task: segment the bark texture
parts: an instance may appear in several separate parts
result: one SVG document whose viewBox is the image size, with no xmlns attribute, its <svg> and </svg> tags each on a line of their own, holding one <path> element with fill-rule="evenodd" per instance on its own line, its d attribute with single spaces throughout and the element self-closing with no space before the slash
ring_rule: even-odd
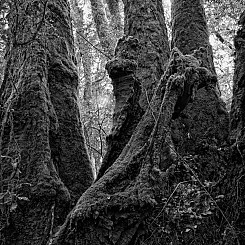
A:
<svg viewBox="0 0 245 245">
<path fill-rule="evenodd" d="M 200 66 L 200 60 L 195 55 L 189 56 L 185 56 L 177 49 L 173 49 L 169 66 L 158 87 L 149 107 L 138 125 L 131 138 L 119 157 L 111 168 L 92 186 L 85 192 L 67 218 L 66 222 L 59 230 L 54 239 L 52 244 L 91 244 L 95 245 L 104 244 L 121 244 L 125 245 L 130 244 L 157 244 L 155 238 L 152 234 L 152 224 L 155 218 L 157 219 L 155 210 L 164 208 L 163 198 L 169 194 L 168 184 L 173 184 L 174 180 L 170 177 L 174 168 L 177 168 L 176 155 L 172 149 L 170 131 L 170 124 L 177 101 L 181 100 L 183 94 L 185 94 L 185 87 L 188 83 L 191 89 L 189 95 L 184 97 L 182 101 L 189 100 L 188 96 L 194 96 L 196 90 L 203 86 L 210 86 L 209 83 L 213 84 L 214 75 L 207 69 Z M 160 244 L 166 241 L 165 236 L 159 239 Z M 155 109 L 156 118 L 153 116 L 151 107 Z M 159 168 L 161 165 L 162 171 Z"/>
<path fill-rule="evenodd" d="M 245 92 L 244 88 L 245 84 L 245 61 L 244 63 L 245 55 L 245 24 L 244 20 L 245 12 L 243 12 L 238 23 L 240 27 L 234 39 L 234 45 L 236 50 L 235 63 L 235 68 L 233 80 L 234 81 L 233 88 L 233 96 L 230 114 L 230 146 L 228 155 L 229 163 L 227 170 L 227 175 L 223 182 L 223 191 L 226 195 L 226 201 L 224 205 L 224 209 L 226 213 L 231 225 L 227 224 L 225 228 L 225 231 L 223 239 L 225 245 L 232 244 L 244 244 L 245 242 L 244 236 L 245 226 L 244 222 L 245 216 L 244 208 L 245 200 L 245 182 L 244 178 L 245 174 L 244 161 L 245 154 L 244 149 L 245 144 L 244 131 L 244 104 Z"/>
<path fill-rule="evenodd" d="M 112 80 L 114 88 L 114 93 L 116 101 L 112 133 L 108 138 L 108 149 L 98 174 L 99 179 L 104 173 L 113 163 L 120 154 L 123 149 L 128 142 L 141 117 L 148 107 L 154 90 L 162 74 L 169 57 L 169 49 L 167 32 L 164 18 L 164 14 L 161 1 L 146 1 L 134 0 L 134 1 L 124 1 L 125 25 L 124 29 L 125 36 L 119 39 L 115 52 L 115 58 L 107 64 L 107 69 Z"/>
<path fill-rule="evenodd" d="M 245 90 L 245 51 L 244 47 L 245 35 L 245 23 L 240 20 L 241 27 L 238 32 L 234 40 L 234 44 L 236 49 L 235 70 L 234 75 L 233 96 L 231 110 L 230 114 L 231 116 L 231 122 L 230 126 L 232 142 L 244 141 L 243 139 L 244 135 L 244 131 L 245 113 L 244 109 L 245 97 L 244 98 Z M 242 16 L 245 16 L 244 12 Z M 242 149 L 243 151 L 244 145 Z"/>
<path fill-rule="evenodd" d="M 119 1 L 120 0 L 106 0 L 107 6 L 108 4 L 109 11 L 111 15 L 111 25 L 113 28 L 115 33 L 118 38 L 120 37 L 123 31 L 123 27 L 122 18 L 120 14 Z"/>
<path fill-rule="evenodd" d="M 107 19 L 104 7 L 103 1 L 101 0 L 90 0 L 92 11 L 93 18 L 95 23 L 97 32 L 100 42 L 101 46 L 108 56 L 109 57 L 111 58 L 113 55 L 114 47 L 115 43 L 110 32 L 109 27 L 108 19 Z"/>
<path fill-rule="evenodd" d="M 1 199 L 1 238 L 7 244 L 46 244 L 54 228 L 62 222 L 70 204 L 74 204 L 78 198 L 93 181 L 92 172 L 84 144 L 77 102 L 77 93 L 78 79 L 74 61 L 74 52 L 68 1 L 63 0 L 58 1 L 22 1 L 14 2 L 9 16 L 10 36 L 6 57 L 7 61 L 4 80 L 0 88 L 1 118 L 1 135 L 0 139 L 1 171 L 1 194 L 5 193 L 5 197 Z"/>
<path fill-rule="evenodd" d="M 181 113 L 180 118 L 174 122 L 172 127 L 173 133 L 173 139 L 176 144 L 177 149 L 182 153 L 196 154 L 200 151 L 199 146 L 207 143 L 208 144 L 220 145 L 227 141 L 228 134 L 229 122 L 227 113 L 224 102 L 220 100 L 220 95 L 217 89 L 218 85 L 216 81 L 209 89 L 200 89 L 193 103 L 189 104 L 185 110 Z M 172 33 L 173 37 L 172 42 L 172 47 L 177 47 L 185 54 L 189 54 L 195 50 L 206 50 L 205 52 L 201 52 L 202 60 L 202 66 L 206 67 L 215 75 L 215 71 L 213 61 L 212 49 L 209 40 L 209 36 L 205 14 L 201 0 L 193 0 L 189 1 L 173 0 L 172 3 Z"/>
<path fill-rule="evenodd" d="M 130 1 L 124 0 L 124 34 L 127 36 L 132 36 L 138 40 L 140 48 L 136 58 L 138 68 L 136 71 L 136 78 L 141 82 L 142 92 L 139 102 L 144 111 L 145 111 L 148 106 L 158 82 L 162 75 L 170 53 L 166 26 L 165 21 L 164 13 L 161 1 L 148 1 L 136 0 Z"/>
</svg>

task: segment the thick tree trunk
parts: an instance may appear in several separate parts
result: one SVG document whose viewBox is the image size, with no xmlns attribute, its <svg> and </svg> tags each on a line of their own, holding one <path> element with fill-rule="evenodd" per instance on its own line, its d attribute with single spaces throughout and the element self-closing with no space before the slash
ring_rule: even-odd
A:
<svg viewBox="0 0 245 245">
<path fill-rule="evenodd" d="M 221 101 L 219 92 L 217 92 L 217 82 L 210 87 L 199 90 L 193 102 L 189 104 L 181 114 L 179 119 L 174 121 L 172 126 L 173 134 L 173 139 L 179 152 L 185 154 L 198 154 L 201 146 L 206 144 L 215 145 L 221 145 L 226 142 L 228 135 L 229 121 L 227 112 L 225 108 L 225 104 Z M 215 70 L 213 62 L 212 48 L 209 42 L 209 36 L 205 14 L 201 0 L 181 1 L 183 0 L 173 0 L 172 3 L 172 42 L 172 47 L 177 47 L 185 54 L 189 54 L 198 49 L 205 51 L 206 52 L 201 53 L 202 59 L 202 66 L 206 67 L 215 75 Z M 179 103 L 181 112 L 183 104 Z M 179 111 L 177 107 L 175 111 Z"/>
<path fill-rule="evenodd" d="M 244 244 L 245 240 L 244 236 L 245 226 L 244 222 L 245 216 L 244 208 L 245 204 L 245 182 L 244 178 L 245 174 L 244 162 L 245 152 L 245 138 L 244 131 L 245 119 L 244 115 L 245 97 L 245 48 L 244 44 L 245 40 L 245 12 L 243 12 L 240 17 L 239 23 L 240 27 L 234 39 L 234 43 L 236 51 L 235 64 L 233 91 L 233 96 L 230 116 L 231 120 L 230 127 L 230 137 L 231 141 L 230 154 L 230 161 L 232 164 L 227 172 L 229 173 L 225 180 L 224 188 L 225 188 L 227 195 L 227 200 L 226 205 L 228 203 L 230 208 L 228 208 L 227 212 L 229 219 L 232 223 L 232 229 L 229 229 L 228 224 L 226 229 L 231 231 L 226 233 L 225 245 L 232 244 Z"/>
<path fill-rule="evenodd" d="M 0 165 L 1 185 L 1 238 L 8 244 L 46 244 L 54 228 L 63 221 L 64 217 L 68 210 L 70 203 L 74 204 L 78 198 L 91 184 L 93 180 L 91 168 L 84 145 L 77 103 L 77 93 L 78 79 L 74 62 L 74 53 L 68 1 L 62 0 L 58 1 L 32 2 L 20 1 L 13 3 L 9 16 L 10 36 L 8 46 L 5 76 L 0 89 L 1 101 L 1 115 L 0 119 L 1 125 L 0 150 L 1 160 Z"/>
<path fill-rule="evenodd" d="M 238 142 L 242 143 L 244 140 L 244 132 L 245 114 L 244 107 L 245 99 L 244 101 L 245 89 L 245 85 L 244 87 L 245 81 L 245 51 L 243 43 L 245 39 L 245 23 L 240 20 L 241 27 L 236 36 L 234 40 L 234 44 L 236 49 L 235 70 L 234 75 L 233 96 L 231 110 L 230 114 L 231 116 L 231 123 L 230 125 L 232 142 L 237 144 Z M 241 145 L 242 149 L 242 153 L 245 147 Z M 245 12 L 240 17 L 245 16 Z"/>
<path fill-rule="evenodd" d="M 140 48 L 133 58 L 137 61 L 138 68 L 136 71 L 136 78 L 141 82 L 142 92 L 139 102 L 144 111 L 146 110 L 156 87 L 164 71 L 166 63 L 169 57 L 169 47 L 167 31 L 165 23 L 164 10 L 163 12 L 162 1 L 159 0 L 155 1 L 148 1 L 136 0 L 130 1 L 124 0 L 124 32 L 125 36 L 132 36 L 138 40 Z"/>
<path fill-rule="evenodd" d="M 163 8 L 160 0 L 154 1 L 149 1 L 135 0 L 133 1 L 124 1 L 125 25 L 124 29 L 125 36 L 119 40 L 115 52 L 115 58 L 107 64 L 107 69 L 113 83 L 115 99 L 115 111 L 112 132 L 108 138 L 108 149 L 98 174 L 99 179 L 108 168 L 112 165 L 128 142 L 141 117 L 148 107 L 154 90 L 163 72 L 169 56 L 169 49 L 167 32 L 165 24 Z M 155 112 L 152 111 L 153 116 L 156 117 Z"/>
<path fill-rule="evenodd" d="M 197 88 L 204 86 L 208 86 L 213 83 L 214 76 L 205 68 L 200 66 L 200 61 L 194 56 L 183 56 L 177 49 L 173 49 L 168 69 L 162 79 L 152 100 L 151 104 L 134 132 L 129 142 L 111 168 L 91 187 L 82 196 L 76 206 L 69 215 L 65 223 L 56 235 L 52 244 L 85 244 L 89 245 L 110 244 L 155 244 L 155 235 L 152 237 L 153 228 L 152 224 L 157 217 L 152 215 L 158 215 L 156 211 L 162 208 L 164 197 L 170 194 L 167 185 L 176 181 L 170 178 L 176 165 L 170 165 L 176 161 L 176 153 L 172 150 L 170 131 L 169 127 L 176 104 L 181 98 L 188 101 L 188 96 L 193 96 L 192 92 L 187 96 L 181 97 L 185 92 L 185 86 L 189 84 L 193 94 Z M 163 237 L 159 241 L 161 245 L 167 239 Z M 152 108 L 154 108 L 156 115 L 155 119 L 152 114 Z M 159 170 L 160 165 L 163 171 Z"/>
</svg>

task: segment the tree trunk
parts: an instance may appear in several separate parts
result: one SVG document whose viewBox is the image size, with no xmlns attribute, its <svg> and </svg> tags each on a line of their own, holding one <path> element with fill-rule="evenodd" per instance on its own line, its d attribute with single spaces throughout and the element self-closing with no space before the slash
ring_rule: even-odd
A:
<svg viewBox="0 0 245 245">
<path fill-rule="evenodd" d="M 78 55 L 79 62 L 80 64 L 80 59 L 82 64 L 85 83 L 83 91 L 83 99 L 86 111 L 90 109 L 92 96 L 92 70 L 91 72 L 92 62 L 91 45 L 83 38 L 88 38 L 88 32 L 92 30 L 87 30 L 87 34 L 86 31 L 86 26 L 84 20 L 84 14 L 82 9 L 80 8 L 77 0 L 72 0 L 74 1 L 71 1 L 72 10 L 74 11 L 74 23 L 76 31 L 76 38 L 78 45 L 78 50 L 79 48 Z"/>
<path fill-rule="evenodd" d="M 100 42 L 102 49 L 106 52 L 107 56 L 111 58 L 113 56 L 114 50 L 115 41 L 113 41 L 113 39 L 109 29 L 109 26 L 108 21 L 106 17 L 104 6 L 102 0 L 90 0 L 92 11 L 93 18 L 95 23 L 97 32 Z"/>
<path fill-rule="evenodd" d="M 120 14 L 119 1 L 120 0 L 106 0 L 105 2 L 107 3 L 109 10 L 109 11 L 111 15 L 111 23 L 110 23 L 112 27 L 113 28 L 117 38 L 121 37 L 122 36 L 123 28 L 122 18 Z"/>
<path fill-rule="evenodd" d="M 176 111 L 180 110 L 182 113 L 177 113 L 174 117 L 180 114 L 180 118 L 174 121 L 172 126 L 173 134 L 173 139 L 179 152 L 183 154 L 199 154 L 202 146 L 206 144 L 215 145 L 221 145 L 227 142 L 229 123 L 228 113 L 227 113 L 224 102 L 220 100 L 220 95 L 217 91 L 218 84 L 215 81 L 208 89 L 206 88 L 200 89 L 195 97 L 194 101 L 188 105 L 184 111 L 182 111 L 183 103 L 178 103 L 180 109 L 176 108 Z M 206 67 L 215 75 L 215 70 L 213 62 L 212 48 L 209 42 L 209 36 L 205 14 L 201 0 L 184 1 L 180 0 L 173 0 L 172 3 L 172 47 L 177 47 L 185 54 L 189 54 L 193 52 L 193 50 L 201 50 L 200 55 L 202 59 L 202 66 Z M 211 158 L 207 161 L 210 162 Z"/>
<path fill-rule="evenodd" d="M 111 168 L 94 184 L 85 192 L 67 218 L 65 223 L 56 235 L 52 244 L 91 244 L 95 245 L 104 244 L 155 244 L 155 236 L 152 236 L 153 228 L 152 224 L 157 217 L 152 215 L 157 215 L 156 210 L 164 209 L 163 204 L 164 197 L 170 194 L 167 185 L 174 182 L 170 177 L 177 166 L 176 158 L 176 154 L 173 150 L 171 143 L 170 129 L 169 127 L 176 103 L 181 98 L 187 83 L 190 85 L 194 94 L 198 87 L 207 86 L 213 82 L 214 76 L 205 67 L 200 67 L 200 63 L 197 57 L 193 56 L 185 56 L 177 49 L 173 49 L 168 68 L 159 85 L 153 98 L 151 103 L 142 119 L 139 123 L 129 142 Z M 160 244 L 165 244 L 165 236 L 159 239 Z M 156 119 L 152 114 L 152 107 L 156 113 Z M 160 165 L 163 171 L 159 169 Z M 184 99 L 189 100 L 186 96 Z M 188 72 L 188 76 L 184 75 Z"/>
<path fill-rule="evenodd" d="M 234 80 L 233 89 L 233 96 L 230 116 L 231 120 L 230 127 L 230 132 L 231 146 L 229 149 L 230 154 L 229 159 L 232 163 L 227 172 L 227 176 L 224 182 L 224 188 L 226 191 L 227 199 L 226 206 L 228 203 L 227 216 L 232 223 L 232 227 L 226 226 L 225 241 L 224 245 L 233 244 L 244 244 L 245 242 L 244 236 L 245 226 L 244 222 L 245 216 L 244 208 L 245 204 L 245 182 L 244 178 L 245 174 L 244 162 L 245 152 L 245 144 L 244 129 L 245 121 L 244 112 L 245 100 L 244 102 L 245 92 L 244 88 L 245 80 L 245 49 L 244 45 L 245 39 L 245 12 L 243 12 L 240 17 L 239 21 L 240 27 L 234 39 L 234 43 L 236 51 L 235 62 L 235 68 L 233 82 Z"/>
<path fill-rule="evenodd" d="M 112 132 L 107 140 L 108 148 L 101 167 L 98 174 L 99 179 L 108 168 L 112 165 L 128 142 L 131 136 L 143 114 L 149 106 L 153 92 L 163 72 L 169 56 L 169 49 L 167 32 L 165 24 L 163 7 L 160 0 L 154 1 L 148 1 L 134 0 L 134 1 L 124 1 L 125 25 L 124 29 L 125 36 L 119 40 L 115 52 L 115 58 L 107 64 L 107 69 L 113 83 L 115 99 L 115 110 L 113 118 L 113 127 Z M 156 118 L 155 112 L 151 112 Z"/>
<path fill-rule="evenodd" d="M 240 142 L 241 144 L 244 140 L 244 124 L 245 120 L 244 101 L 245 87 L 244 89 L 245 67 L 245 60 L 244 62 L 245 52 L 243 42 L 245 38 L 245 23 L 241 21 L 240 20 L 241 27 L 236 36 L 234 40 L 234 44 L 236 49 L 235 70 L 234 75 L 233 96 L 231 110 L 230 114 L 231 116 L 231 122 L 230 126 L 231 132 L 231 139 L 233 143 L 235 142 L 236 144 Z M 243 17 L 244 19 L 245 14 L 244 13 L 241 15 L 241 19 Z M 244 146 L 241 145 L 242 149 L 241 149 L 243 153 L 244 147 Z"/>
<path fill-rule="evenodd" d="M 62 222 L 70 204 L 74 204 L 77 199 L 91 184 L 93 180 L 91 167 L 85 150 L 77 102 L 77 93 L 78 79 L 74 62 L 74 53 L 68 1 L 27 2 L 23 0 L 13 3 L 9 17 L 10 37 L 7 49 L 5 77 L 0 89 L 1 98 L 1 134 L 0 141 L 1 169 L 0 173 L 2 186 L 1 187 L 1 239 L 7 244 L 46 244 L 54 228 Z"/>
</svg>

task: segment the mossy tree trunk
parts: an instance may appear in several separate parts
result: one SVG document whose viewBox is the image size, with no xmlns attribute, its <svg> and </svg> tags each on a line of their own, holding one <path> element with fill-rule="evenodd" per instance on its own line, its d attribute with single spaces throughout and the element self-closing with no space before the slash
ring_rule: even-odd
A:
<svg viewBox="0 0 245 245">
<path fill-rule="evenodd" d="M 64 216 L 68 211 L 70 205 L 74 205 L 78 198 L 91 184 L 93 180 L 93 176 L 84 143 L 77 102 L 77 94 L 78 78 L 75 65 L 74 50 L 68 1 L 64 0 L 56 1 L 24 1 L 20 0 L 12 3 L 9 16 L 9 42 L 7 47 L 5 76 L 0 91 L 1 115 L 0 119 L 1 125 L 0 150 L 1 160 L 0 165 L 1 185 L 1 240 L 8 244 L 46 244 L 55 227 L 63 222 Z"/>
<path fill-rule="evenodd" d="M 85 192 L 67 218 L 66 222 L 59 230 L 54 239 L 52 244 L 109 244 L 157 244 L 155 235 L 152 237 L 154 219 L 157 219 L 155 210 L 162 208 L 164 197 L 170 195 L 170 191 L 167 185 L 174 185 L 171 176 L 177 166 L 177 156 L 171 141 L 170 125 L 176 104 L 181 98 L 189 100 L 186 96 L 182 97 L 184 93 L 186 84 L 189 84 L 192 92 L 189 96 L 193 96 L 198 88 L 205 86 L 210 86 L 215 78 L 209 70 L 201 66 L 201 61 L 198 55 L 185 56 L 177 49 L 173 49 L 168 68 L 161 80 L 160 83 L 146 112 L 136 128 L 129 142 L 124 149 L 111 168 L 96 182 Z M 166 242 L 166 237 L 158 238 L 158 242 Z M 157 117 L 152 116 L 152 108 L 154 108 Z"/>
<path fill-rule="evenodd" d="M 108 148 L 101 167 L 98 174 L 99 179 L 108 168 L 112 165 L 128 142 L 131 136 L 143 114 L 149 106 L 153 92 L 159 80 L 162 75 L 169 56 L 169 48 L 168 39 L 163 10 L 161 1 L 149 1 L 135 0 L 133 1 L 124 1 L 124 12 L 125 16 L 124 21 L 124 36 L 118 42 L 115 52 L 115 56 L 107 65 L 107 70 L 112 80 L 115 98 L 115 110 L 113 118 L 113 129 L 107 140 Z M 153 110 L 153 116 L 156 116 Z"/>
<path fill-rule="evenodd" d="M 145 113 L 134 131 L 130 140 L 112 166 L 95 184 L 86 191 L 68 216 L 66 221 L 54 238 L 53 244 L 106 244 L 192 244 L 210 244 L 223 241 L 234 233 L 233 228 L 222 211 L 201 182 L 202 176 L 197 175 L 203 170 L 199 165 L 203 164 L 203 153 L 196 151 L 195 159 L 191 154 L 188 159 L 180 156 L 175 143 L 172 139 L 173 133 L 171 129 L 173 119 L 177 120 L 189 102 L 198 96 L 197 90 L 204 88 L 208 91 L 213 90 L 218 105 L 212 113 L 217 114 L 217 110 L 221 109 L 221 117 L 224 113 L 226 127 L 224 135 L 220 142 L 213 144 L 208 141 L 204 142 L 206 148 L 204 152 L 217 157 L 217 165 L 225 164 L 229 154 L 219 146 L 227 137 L 227 112 L 220 105 L 220 101 L 216 93 L 217 78 L 214 72 L 210 67 L 208 47 L 198 47 L 192 54 L 183 55 L 177 48 L 173 48 L 167 68 Z M 129 79 L 134 70 L 137 63 L 133 60 L 128 59 L 116 66 L 121 73 L 113 72 L 113 62 L 118 63 L 117 59 L 108 64 L 109 69 L 112 79 L 114 74 L 120 74 L 126 70 L 125 79 Z M 122 46 L 128 43 L 133 47 L 137 47 L 138 42 L 136 38 L 127 37 L 121 40 Z M 224 190 L 223 179 L 216 179 L 211 183 L 215 183 L 215 195 L 222 182 L 220 190 Z M 187 195 L 188 189 L 195 197 L 194 206 L 182 197 Z M 210 204 L 215 205 L 215 211 L 210 212 Z M 200 192 L 205 198 L 207 205 L 201 199 Z M 223 170 L 221 174 L 224 174 L 226 166 L 222 165 Z M 183 202 L 178 206 L 177 199 Z M 192 1 L 194 10 L 196 1 Z M 190 210 L 193 212 L 194 216 L 189 214 Z M 215 174 L 215 169 L 209 177 Z M 227 229 L 223 229 L 225 222 Z"/>
<path fill-rule="evenodd" d="M 244 236 L 245 226 L 244 222 L 245 216 L 244 208 L 245 206 L 245 170 L 244 166 L 245 148 L 244 128 L 245 122 L 244 112 L 245 104 L 245 89 L 244 91 L 245 83 L 245 48 L 244 44 L 245 40 L 245 12 L 243 12 L 240 17 L 239 23 L 240 27 L 234 39 L 234 43 L 236 52 L 235 61 L 235 68 L 233 80 L 234 81 L 233 88 L 233 93 L 232 104 L 230 114 L 230 142 L 231 146 L 229 149 L 229 159 L 232 164 L 229 164 L 227 177 L 225 178 L 223 190 L 226 194 L 227 198 L 226 207 L 228 206 L 227 211 L 227 216 L 231 222 L 232 226 L 227 225 L 226 228 L 225 245 L 232 244 L 244 244 L 245 240 Z"/>
<path fill-rule="evenodd" d="M 226 110 L 225 105 L 220 98 L 220 94 L 218 90 L 217 80 L 208 88 L 200 89 L 195 97 L 194 101 L 187 106 L 185 110 L 182 111 L 183 103 L 179 103 L 180 111 L 181 111 L 179 120 L 175 120 L 172 126 L 173 134 L 173 139 L 179 152 L 183 154 L 190 154 L 194 155 L 199 153 L 203 145 L 208 144 L 219 146 L 227 142 L 229 123 L 228 113 Z M 213 62 L 212 48 L 209 42 L 209 34 L 204 9 L 201 0 L 181 1 L 183 0 L 173 0 L 171 13 L 172 17 L 172 47 L 177 47 L 184 54 L 189 54 L 198 49 L 203 52 L 199 53 L 202 57 L 202 66 L 206 67 L 215 75 L 215 70 Z M 213 159 L 207 159 L 206 164 L 212 160 Z M 175 111 L 179 111 L 177 107 Z"/>
</svg>

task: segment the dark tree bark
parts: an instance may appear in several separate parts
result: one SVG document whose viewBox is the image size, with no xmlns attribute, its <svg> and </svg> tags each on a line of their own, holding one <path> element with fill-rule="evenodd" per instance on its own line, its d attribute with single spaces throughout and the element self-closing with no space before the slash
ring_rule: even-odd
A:
<svg viewBox="0 0 245 245">
<path fill-rule="evenodd" d="M 124 1 L 125 24 L 124 29 L 125 36 L 119 40 L 115 52 L 115 58 L 107 64 L 107 69 L 113 83 L 115 99 L 115 108 L 112 132 L 108 138 L 108 148 L 101 167 L 98 174 L 99 179 L 108 168 L 112 165 L 128 142 L 139 121 L 149 105 L 154 89 L 164 71 L 165 66 L 169 56 L 169 49 L 167 32 L 164 18 L 164 14 L 161 1 L 147 1 L 135 0 L 133 1 Z M 154 111 L 152 111 L 153 116 L 156 116 Z"/>
<path fill-rule="evenodd" d="M 177 49 L 173 49 L 168 68 L 159 85 L 149 107 L 138 125 L 131 138 L 119 157 L 111 168 L 94 184 L 85 192 L 67 218 L 65 223 L 56 235 L 52 244 L 94 244 L 154 244 L 155 238 L 151 235 L 154 210 L 161 206 L 163 197 L 169 194 L 167 186 L 171 181 L 169 178 L 174 167 L 166 158 L 168 154 L 173 163 L 176 159 L 175 152 L 171 151 L 171 146 L 170 124 L 176 103 L 182 96 L 186 84 L 189 84 L 192 92 L 189 96 L 195 95 L 195 90 L 203 86 L 208 86 L 213 83 L 214 75 L 207 69 L 200 66 L 200 60 L 195 55 L 189 56 L 185 56 Z M 157 116 L 156 121 L 152 114 L 152 108 L 154 108 Z M 159 170 L 160 165 L 163 171 Z M 163 237 L 161 242 L 165 241 Z"/>
<path fill-rule="evenodd" d="M 79 143 L 84 146 L 77 113 L 76 96 L 77 76 L 74 68 L 71 32 L 68 5 L 65 0 L 46 2 L 47 3 L 19 1 L 9 17 L 12 37 L 8 46 L 7 63 L 4 81 L 0 89 L 1 100 L 0 171 L 1 183 L 8 182 L 7 188 L 1 185 L 0 206 L 1 240 L 8 244 L 47 244 L 51 245 L 84 244 L 88 245 L 115 244 L 119 245 L 188 244 L 244 244 L 244 207 L 245 185 L 243 121 L 244 93 L 243 87 L 244 77 L 244 22 L 240 20 L 241 27 L 235 39 L 236 55 L 234 86 L 234 97 L 231 114 L 232 147 L 220 147 L 220 142 L 213 144 L 207 141 L 206 146 L 193 157 L 189 156 L 184 158 L 180 156 L 173 134 L 173 119 L 178 120 L 187 105 L 203 87 L 209 91 L 215 90 L 217 79 L 208 61 L 210 57 L 207 48 L 199 48 L 191 54 L 183 55 L 177 47 L 172 50 L 169 61 L 157 87 L 148 106 L 144 109 L 139 84 L 148 79 L 138 72 L 140 61 L 138 55 L 140 38 L 127 36 L 120 40 L 116 53 L 117 57 L 108 63 L 107 67 L 116 89 L 119 103 L 117 109 L 127 101 L 125 90 L 134 89 L 130 97 L 138 107 L 146 111 L 134 130 L 130 139 L 110 169 L 82 195 L 62 226 L 56 227 L 62 222 L 70 197 L 69 191 L 76 197 L 77 190 L 70 186 L 71 175 L 64 155 L 59 163 L 55 157 L 59 150 L 71 154 L 68 159 L 74 159 L 70 142 L 74 138 L 73 146 Z M 199 168 L 203 163 L 203 157 L 207 152 L 218 158 L 216 165 L 222 165 L 224 176 L 215 182 L 209 189 L 202 184 L 194 169 L 195 163 Z M 188 201 L 183 204 L 180 198 L 193 188 L 197 189 L 194 206 Z M 84 166 L 89 165 L 84 148 L 81 152 L 76 151 L 76 156 L 84 160 Z M 79 182 L 81 189 L 90 184 L 90 171 L 86 168 L 89 172 L 80 181 L 86 180 L 83 185 Z M 219 205 L 215 198 L 217 194 L 224 194 L 224 201 Z M 80 168 L 71 160 L 72 167 L 81 174 Z M 125 46 L 133 56 L 124 56 Z M 216 209 L 212 210 L 207 201 L 215 205 Z M 58 232 L 50 239 L 54 227 Z M 57 167 L 65 166 L 58 174 Z M 61 174 L 64 169 L 68 172 L 60 178 Z M 72 137 L 66 137 L 70 128 Z M 226 119 L 226 112 L 222 110 L 221 117 L 224 113 Z M 197 218 L 198 210 L 202 216 Z M 201 201 L 204 192 L 205 200 Z M 183 190 L 178 190 L 182 184 Z M 198 189 L 196 183 L 202 187 Z M 196 3 L 190 0 L 189 4 Z"/>
<path fill-rule="evenodd" d="M 220 145 L 224 144 L 227 140 L 229 124 L 228 112 L 226 111 L 225 104 L 220 98 L 220 94 L 217 89 L 218 87 L 217 80 L 210 87 L 199 90 L 193 102 L 189 104 L 185 110 L 180 115 L 178 110 L 182 111 L 183 103 L 178 103 L 179 108 L 176 108 L 177 114 L 173 116 L 181 115 L 179 119 L 174 122 L 172 127 L 173 131 L 173 139 L 179 152 L 186 154 L 197 154 L 200 150 L 200 146 L 205 144 Z M 177 47 L 185 54 L 189 54 L 198 49 L 203 50 L 202 56 L 202 66 L 206 67 L 215 75 L 215 70 L 213 62 L 212 48 L 209 42 L 209 36 L 204 9 L 201 0 L 181 1 L 183 0 L 173 0 L 172 3 L 172 47 Z"/>
<path fill-rule="evenodd" d="M 227 171 L 229 173 L 224 182 L 224 187 L 227 197 L 226 206 L 228 203 L 227 215 L 232 224 L 232 230 L 227 224 L 226 231 L 229 230 L 224 238 L 224 245 L 233 244 L 244 244 L 245 240 L 243 235 L 245 230 L 244 220 L 245 216 L 244 208 L 245 204 L 245 182 L 244 178 L 245 174 L 244 161 L 245 153 L 244 149 L 245 149 L 244 127 L 245 119 L 244 115 L 245 97 L 245 48 L 244 44 L 245 40 L 245 23 L 244 21 L 245 11 L 241 15 L 238 23 L 240 27 L 234 39 L 234 44 L 236 52 L 235 61 L 235 68 L 233 80 L 234 81 L 233 88 L 233 96 L 230 116 L 231 120 L 230 127 L 230 134 L 231 146 L 229 149 L 229 159 L 232 163 Z"/>
<path fill-rule="evenodd" d="M 234 231 L 228 220 L 227 230 L 221 229 L 220 223 L 216 222 L 215 218 L 223 220 L 225 216 L 219 208 L 223 217 L 213 215 L 212 218 L 205 218 L 200 222 L 198 217 L 193 218 L 178 211 L 178 207 L 169 212 L 168 205 L 181 183 L 192 182 L 192 177 L 198 181 L 207 193 L 191 165 L 197 159 L 197 165 L 203 164 L 202 153 L 200 158 L 181 158 L 172 139 L 171 124 L 174 118 L 178 118 L 185 106 L 195 97 L 197 90 L 203 87 L 209 91 L 213 90 L 217 99 L 216 89 L 217 79 L 208 61 L 210 57 L 206 47 L 202 48 L 198 47 L 192 54 L 184 55 L 176 48 L 173 49 L 168 66 L 146 112 L 134 131 L 132 136 L 111 168 L 91 187 L 85 192 L 67 218 L 66 222 L 56 235 L 53 244 L 99 244 L 192 244 L 212 244 L 226 239 L 222 234 Z M 127 80 L 135 68 L 135 61 L 129 60 L 119 63 L 118 60 L 112 61 L 108 66 L 112 78 L 117 78 L 117 75 L 125 71 Z M 218 144 L 211 144 L 207 142 L 205 151 L 220 158 Z M 134 38 L 124 38 L 121 42 L 122 46 L 128 42 L 137 49 L 138 40 Z M 113 62 L 118 65 L 115 73 Z M 222 110 L 224 114 L 227 121 L 227 112 Z M 215 235 L 212 230 L 219 230 Z M 190 233 L 186 227 L 193 229 Z M 210 194 L 209 199 L 213 200 Z M 217 165 L 221 164 L 217 160 Z"/>
<path fill-rule="evenodd" d="M 243 43 L 245 39 L 245 24 L 243 20 L 242 22 L 242 18 L 244 19 L 245 14 L 243 13 L 241 16 L 239 23 L 240 23 L 241 27 L 236 36 L 234 40 L 234 44 L 236 49 L 235 70 L 234 75 L 233 96 L 231 110 L 230 114 L 231 116 L 231 125 L 230 123 L 231 137 L 232 141 L 237 143 L 240 142 L 245 141 L 243 140 L 244 134 L 244 125 L 245 119 L 244 102 L 245 86 L 244 88 L 245 70 L 245 52 L 244 48 Z M 243 147 L 242 150 L 243 152 Z"/>
<path fill-rule="evenodd" d="M 77 102 L 77 93 L 78 79 L 74 59 L 74 50 L 68 2 L 64 0 L 56 1 L 20 1 L 12 1 L 9 18 L 10 33 L 6 56 L 6 67 L 4 79 L 0 89 L 1 117 L 0 157 L 1 193 L 1 240 L 8 244 L 46 244 L 54 228 L 62 222 L 70 204 L 74 205 L 80 195 L 91 185 L 93 178 L 91 167 L 84 144 Z"/>
</svg>

